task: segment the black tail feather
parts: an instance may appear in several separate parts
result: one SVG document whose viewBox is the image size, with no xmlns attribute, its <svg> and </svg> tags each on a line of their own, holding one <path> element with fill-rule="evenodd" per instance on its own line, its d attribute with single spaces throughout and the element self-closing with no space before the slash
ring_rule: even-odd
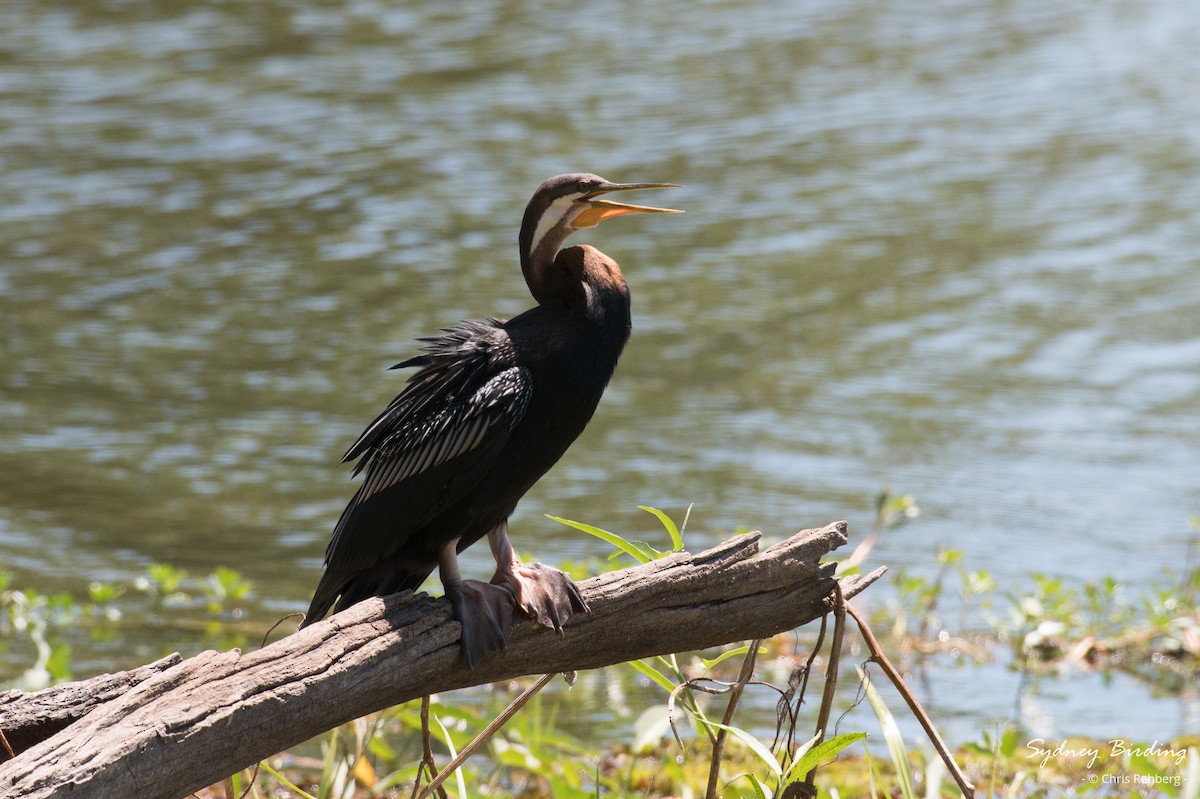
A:
<svg viewBox="0 0 1200 799">
<path fill-rule="evenodd" d="M 325 617 L 331 611 L 337 613 L 366 599 L 377 596 L 387 596 L 405 590 L 417 590 L 436 568 L 436 564 L 419 564 L 407 560 L 399 563 L 395 561 L 382 563 L 370 568 L 348 574 L 327 569 L 321 578 L 300 628 L 306 627 Z"/>
</svg>

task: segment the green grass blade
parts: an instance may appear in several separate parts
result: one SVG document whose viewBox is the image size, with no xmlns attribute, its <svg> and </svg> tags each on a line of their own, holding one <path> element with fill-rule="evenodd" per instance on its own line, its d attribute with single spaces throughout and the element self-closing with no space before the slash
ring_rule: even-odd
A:
<svg viewBox="0 0 1200 799">
<path fill-rule="evenodd" d="M 458 754 L 454 745 L 450 734 L 438 715 L 434 714 L 432 716 L 433 720 L 437 725 L 441 732 L 444 742 L 448 749 L 452 761 Z M 459 793 L 460 799 L 467 799 L 467 790 L 462 767 L 455 770 L 455 777 L 458 785 Z"/>
<path fill-rule="evenodd" d="M 681 534 L 678 527 L 666 513 L 656 508 L 645 506 L 638 506 L 640 510 L 650 513 L 657 517 L 668 533 L 672 541 L 672 551 L 677 552 L 683 550 L 683 542 Z"/>
<path fill-rule="evenodd" d="M 767 792 L 766 788 L 762 783 L 757 776 L 750 772 L 744 772 L 737 775 L 726 784 L 726 787 L 732 785 L 740 779 L 745 779 L 750 782 L 755 792 L 756 799 L 773 799 L 773 794 Z"/>
<path fill-rule="evenodd" d="M 639 540 L 635 540 L 629 542 L 645 555 L 650 560 L 654 560 L 663 557 L 670 552 L 661 551 L 647 543 Z"/>
<path fill-rule="evenodd" d="M 883 736 L 893 763 L 904 799 L 916 799 L 906 748 L 900 730 L 893 716 L 867 674 L 860 667 L 856 667 L 864 684 L 866 695 L 880 723 Z"/>
<path fill-rule="evenodd" d="M 728 659 L 740 655 L 748 653 L 750 649 L 748 644 L 727 651 L 722 653 L 717 657 L 711 660 L 700 658 L 701 663 L 704 667 L 706 672 Z M 757 654 L 765 654 L 768 650 L 764 647 L 759 647 Z"/>
<path fill-rule="evenodd" d="M 681 668 L 678 664 L 678 660 L 676 654 L 665 655 L 667 656 L 657 655 L 654 659 L 660 662 L 670 670 L 669 674 L 674 675 L 676 682 L 684 682 L 686 678 Z"/>
<path fill-rule="evenodd" d="M 879 799 L 879 789 L 883 783 L 882 775 L 878 764 L 874 761 L 869 748 L 864 744 L 864 755 L 868 767 L 867 771 L 869 779 L 870 795 L 872 799 Z"/>
<path fill-rule="evenodd" d="M 329 799 L 333 788 L 337 763 L 337 753 L 339 738 L 339 728 L 334 728 L 329 734 L 318 792 L 316 799 Z"/>
<path fill-rule="evenodd" d="M 547 514 L 547 518 L 599 538 L 620 550 L 628 554 L 640 563 L 647 563 L 653 559 L 633 543 L 628 541 L 620 536 L 594 526 Z"/>
<path fill-rule="evenodd" d="M 259 763 L 261 768 L 277 780 L 288 789 L 292 791 L 303 799 L 315 799 L 317 798 L 299 788 L 280 773 L 274 769 L 264 760 Z"/>
<path fill-rule="evenodd" d="M 630 666 L 660 686 L 670 694 L 675 690 L 676 686 L 675 682 L 643 660 L 628 661 Z"/>
<path fill-rule="evenodd" d="M 744 745 L 768 766 L 776 778 L 782 777 L 782 768 L 768 746 L 743 729 L 713 721 L 707 723 L 715 728 L 724 730 Z"/>
</svg>

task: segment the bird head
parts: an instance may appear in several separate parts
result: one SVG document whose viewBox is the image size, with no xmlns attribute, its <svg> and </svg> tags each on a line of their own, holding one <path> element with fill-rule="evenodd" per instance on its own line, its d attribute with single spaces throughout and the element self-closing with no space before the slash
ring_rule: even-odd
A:
<svg viewBox="0 0 1200 799">
<path fill-rule="evenodd" d="M 679 185 L 667 183 L 615 183 L 593 174 L 576 173 L 556 176 L 543 182 L 534 193 L 526 209 L 520 237 L 521 252 L 523 264 L 528 265 L 531 260 L 549 262 L 567 237 L 576 231 L 595 227 L 603 220 L 630 213 L 682 213 L 677 210 L 617 202 L 599 197 L 617 192 L 645 189 L 672 188 Z"/>
</svg>

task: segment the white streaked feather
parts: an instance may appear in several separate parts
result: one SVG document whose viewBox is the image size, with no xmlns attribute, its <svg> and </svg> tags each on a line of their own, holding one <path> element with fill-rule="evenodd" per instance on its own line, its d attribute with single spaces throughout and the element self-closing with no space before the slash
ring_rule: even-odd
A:
<svg viewBox="0 0 1200 799">
<path fill-rule="evenodd" d="M 477 425 L 475 429 L 472 430 L 471 437 L 467 446 L 468 450 L 478 446 L 482 439 L 487 429 L 482 425 Z"/>
<path fill-rule="evenodd" d="M 412 469 L 412 473 L 419 473 L 427 470 L 436 464 L 435 458 L 436 454 L 435 446 L 427 445 L 419 453 L 419 459 Z M 431 443 L 435 445 L 439 438 L 435 437 Z"/>
<path fill-rule="evenodd" d="M 428 470 L 479 447 L 495 425 L 505 422 L 508 429 L 512 428 L 523 414 L 528 400 L 523 391 L 526 374 L 518 367 L 513 367 L 491 379 L 472 396 L 470 402 L 452 412 L 428 419 L 420 428 L 386 442 L 371 461 L 359 498 L 360 502 L 412 476 Z"/>
<path fill-rule="evenodd" d="M 447 447 L 444 459 L 448 460 L 466 451 L 466 444 L 468 437 L 468 431 L 461 427 L 456 430 L 454 435 Z"/>
</svg>

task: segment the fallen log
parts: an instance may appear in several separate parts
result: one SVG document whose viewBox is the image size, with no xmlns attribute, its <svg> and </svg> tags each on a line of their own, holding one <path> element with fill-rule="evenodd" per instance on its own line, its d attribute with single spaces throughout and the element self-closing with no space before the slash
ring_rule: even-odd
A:
<svg viewBox="0 0 1200 799">
<path fill-rule="evenodd" d="M 99 675 L 84 681 L 64 683 L 33 693 L 14 690 L 0 693 L 0 731 L 9 747 L 19 753 L 61 731 L 93 710 L 119 697 L 138 684 L 182 662 L 180 655 L 176 653 L 146 665 L 126 672 Z M 0 763 L 8 759 L 4 746 L 0 744 Z"/>
<path fill-rule="evenodd" d="M 466 666 L 458 646 L 459 628 L 447 601 L 409 592 L 365 602 L 254 652 L 205 652 L 148 677 L 0 766 L 0 797 L 178 798 L 351 719 L 429 694 L 533 674 L 597 668 L 634 659 L 771 636 L 798 627 L 830 611 L 835 565 L 819 559 L 847 541 L 845 521 L 815 530 L 804 531 L 759 553 L 759 533 L 740 535 L 698 555 L 679 552 L 641 566 L 588 579 L 579 585 L 592 612 L 573 616 L 560 635 L 531 623 L 517 623 L 505 651 L 488 657 L 473 670 Z M 883 572 L 840 580 L 846 598 L 860 592 Z M 0 732 L 14 719 L 0 707 Z"/>
</svg>

